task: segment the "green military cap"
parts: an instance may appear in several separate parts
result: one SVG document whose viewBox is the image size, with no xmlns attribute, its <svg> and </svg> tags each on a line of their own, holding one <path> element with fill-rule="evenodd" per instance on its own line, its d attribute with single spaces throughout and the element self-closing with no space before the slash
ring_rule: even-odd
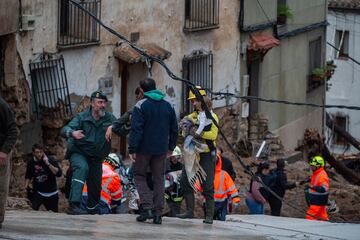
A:
<svg viewBox="0 0 360 240">
<path fill-rule="evenodd" d="M 103 99 L 107 102 L 108 100 L 106 94 L 105 94 L 101 91 L 98 90 L 98 91 L 93 92 L 91 95 L 91 100 L 95 98 Z"/>
</svg>

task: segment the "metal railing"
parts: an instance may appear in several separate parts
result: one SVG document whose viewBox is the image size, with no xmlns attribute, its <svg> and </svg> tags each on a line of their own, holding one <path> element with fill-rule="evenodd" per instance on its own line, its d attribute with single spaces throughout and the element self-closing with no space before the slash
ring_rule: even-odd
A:
<svg viewBox="0 0 360 240">
<path fill-rule="evenodd" d="M 59 0 L 58 5 L 58 47 L 62 48 L 87 45 L 98 44 L 100 41 L 100 25 L 94 19 L 68 0 Z M 77 0 L 83 7 L 99 18 L 101 14 L 101 0 Z"/>
<path fill-rule="evenodd" d="M 217 28 L 219 24 L 219 0 L 185 0 L 185 16 L 184 31 L 197 31 L 209 29 Z"/>
<path fill-rule="evenodd" d="M 37 116 L 46 115 L 61 118 L 66 118 L 72 114 L 67 78 L 65 70 L 64 60 L 62 56 L 58 58 L 52 58 L 47 56 L 45 57 L 41 57 L 39 61 L 30 62 L 29 66 L 31 78 L 33 99 L 33 106 Z"/>
<path fill-rule="evenodd" d="M 183 78 L 187 79 L 192 82 L 196 85 L 204 88 L 213 89 L 213 55 L 211 51 L 207 52 L 203 50 L 195 50 L 189 56 L 184 56 L 182 64 L 183 68 Z M 189 89 L 187 85 L 183 84 L 183 112 L 188 113 L 193 110 L 191 105 L 190 105 L 188 99 L 187 101 Z"/>
</svg>

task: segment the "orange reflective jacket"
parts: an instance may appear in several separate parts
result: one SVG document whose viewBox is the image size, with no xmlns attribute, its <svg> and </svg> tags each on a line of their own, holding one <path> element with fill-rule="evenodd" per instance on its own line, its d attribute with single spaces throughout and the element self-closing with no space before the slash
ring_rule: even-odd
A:
<svg viewBox="0 0 360 240">
<path fill-rule="evenodd" d="M 119 176 L 118 173 L 116 173 L 111 165 L 105 162 L 102 165 L 102 180 L 101 201 L 105 202 L 111 209 L 111 202 L 114 201 L 120 201 L 122 197 L 122 193 L 123 194 Z M 83 188 L 83 196 L 87 196 L 87 187 L 86 182 Z"/>
<path fill-rule="evenodd" d="M 215 202 L 221 202 L 225 200 L 229 197 L 231 197 L 233 203 L 237 203 L 240 202 L 240 197 L 239 199 L 238 191 L 232 179 L 229 174 L 225 171 L 221 169 L 222 167 L 222 159 L 220 154 L 218 154 L 217 157 L 217 162 L 215 171 L 214 182 L 214 198 Z"/>
<path fill-rule="evenodd" d="M 328 215 L 326 211 L 326 206 L 328 198 L 329 192 L 329 179 L 327 174 L 323 167 L 321 167 L 314 171 L 312 175 L 311 180 L 309 191 L 309 199 L 310 205 L 307 214 L 306 219 L 313 220 L 329 220 Z M 320 187 L 320 192 L 319 190 Z"/>
</svg>

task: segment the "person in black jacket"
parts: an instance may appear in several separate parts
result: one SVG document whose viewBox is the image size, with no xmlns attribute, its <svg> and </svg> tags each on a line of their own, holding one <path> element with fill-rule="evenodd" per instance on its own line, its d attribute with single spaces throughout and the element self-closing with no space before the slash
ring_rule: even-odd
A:
<svg viewBox="0 0 360 240">
<path fill-rule="evenodd" d="M 142 210 L 136 220 L 140 222 L 144 222 L 148 219 L 153 219 L 153 223 L 158 224 L 163 223 L 161 219 L 164 201 L 164 185 L 165 161 L 166 157 L 171 155 L 176 146 L 178 134 L 178 127 L 176 115 L 174 110 L 170 103 L 164 100 L 165 94 L 156 89 L 156 84 L 153 79 L 148 78 L 140 82 L 140 86 L 144 93 L 144 99 L 137 102 L 133 110 L 131 121 L 131 127 L 128 150 L 131 158 L 135 160 L 134 169 L 135 182 L 139 193 Z M 149 167 L 153 177 L 154 191 L 151 191 L 146 181 L 147 171 Z"/>
<path fill-rule="evenodd" d="M 285 163 L 286 163 L 284 159 L 278 159 L 277 162 L 277 168 L 272 170 L 271 171 L 269 175 L 269 186 L 279 197 L 283 198 L 287 189 L 291 189 L 296 187 L 299 183 L 289 183 L 287 180 L 287 176 L 285 172 Z M 270 193 L 268 195 L 268 200 L 271 210 L 271 215 L 274 216 L 280 216 L 282 204 L 282 201 L 281 201 Z"/>
<path fill-rule="evenodd" d="M 226 171 L 229 174 L 233 181 L 235 181 L 236 177 L 236 172 L 234 170 L 232 163 L 232 161 L 223 155 L 223 149 L 221 147 L 217 147 L 217 154 L 221 153 L 220 154 L 222 158 L 222 170 Z"/>
<path fill-rule="evenodd" d="M 17 128 L 15 120 L 13 113 L 7 103 L 0 96 L 0 197 L 0 228 L 2 227 L 2 223 L 4 220 L 5 210 L 5 206 L 8 192 L 10 175 L 10 165 L 12 148 L 13 148 L 16 142 L 18 134 Z"/>
<path fill-rule="evenodd" d="M 55 158 L 50 156 L 46 156 L 41 145 L 35 143 L 32 148 L 32 157 L 27 163 L 25 178 L 25 189 L 30 188 L 30 182 L 32 181 L 33 196 L 30 200 L 34 210 L 39 210 L 40 206 L 43 204 L 48 211 L 58 212 L 58 200 L 59 202 L 58 190 L 56 181 L 56 177 L 62 177 L 62 170 L 58 162 Z"/>
</svg>

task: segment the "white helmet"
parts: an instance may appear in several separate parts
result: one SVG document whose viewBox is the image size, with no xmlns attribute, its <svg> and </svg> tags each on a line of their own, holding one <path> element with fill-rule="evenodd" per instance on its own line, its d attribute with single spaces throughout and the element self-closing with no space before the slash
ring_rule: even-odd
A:
<svg viewBox="0 0 360 240">
<path fill-rule="evenodd" d="M 182 151 L 181 150 L 177 145 L 173 151 L 171 156 L 174 157 L 178 157 L 182 155 Z"/>
<path fill-rule="evenodd" d="M 115 167 L 116 168 L 118 168 L 120 165 L 120 159 L 118 155 L 114 153 L 110 153 L 105 159 L 105 163 L 106 162 Z"/>
</svg>

